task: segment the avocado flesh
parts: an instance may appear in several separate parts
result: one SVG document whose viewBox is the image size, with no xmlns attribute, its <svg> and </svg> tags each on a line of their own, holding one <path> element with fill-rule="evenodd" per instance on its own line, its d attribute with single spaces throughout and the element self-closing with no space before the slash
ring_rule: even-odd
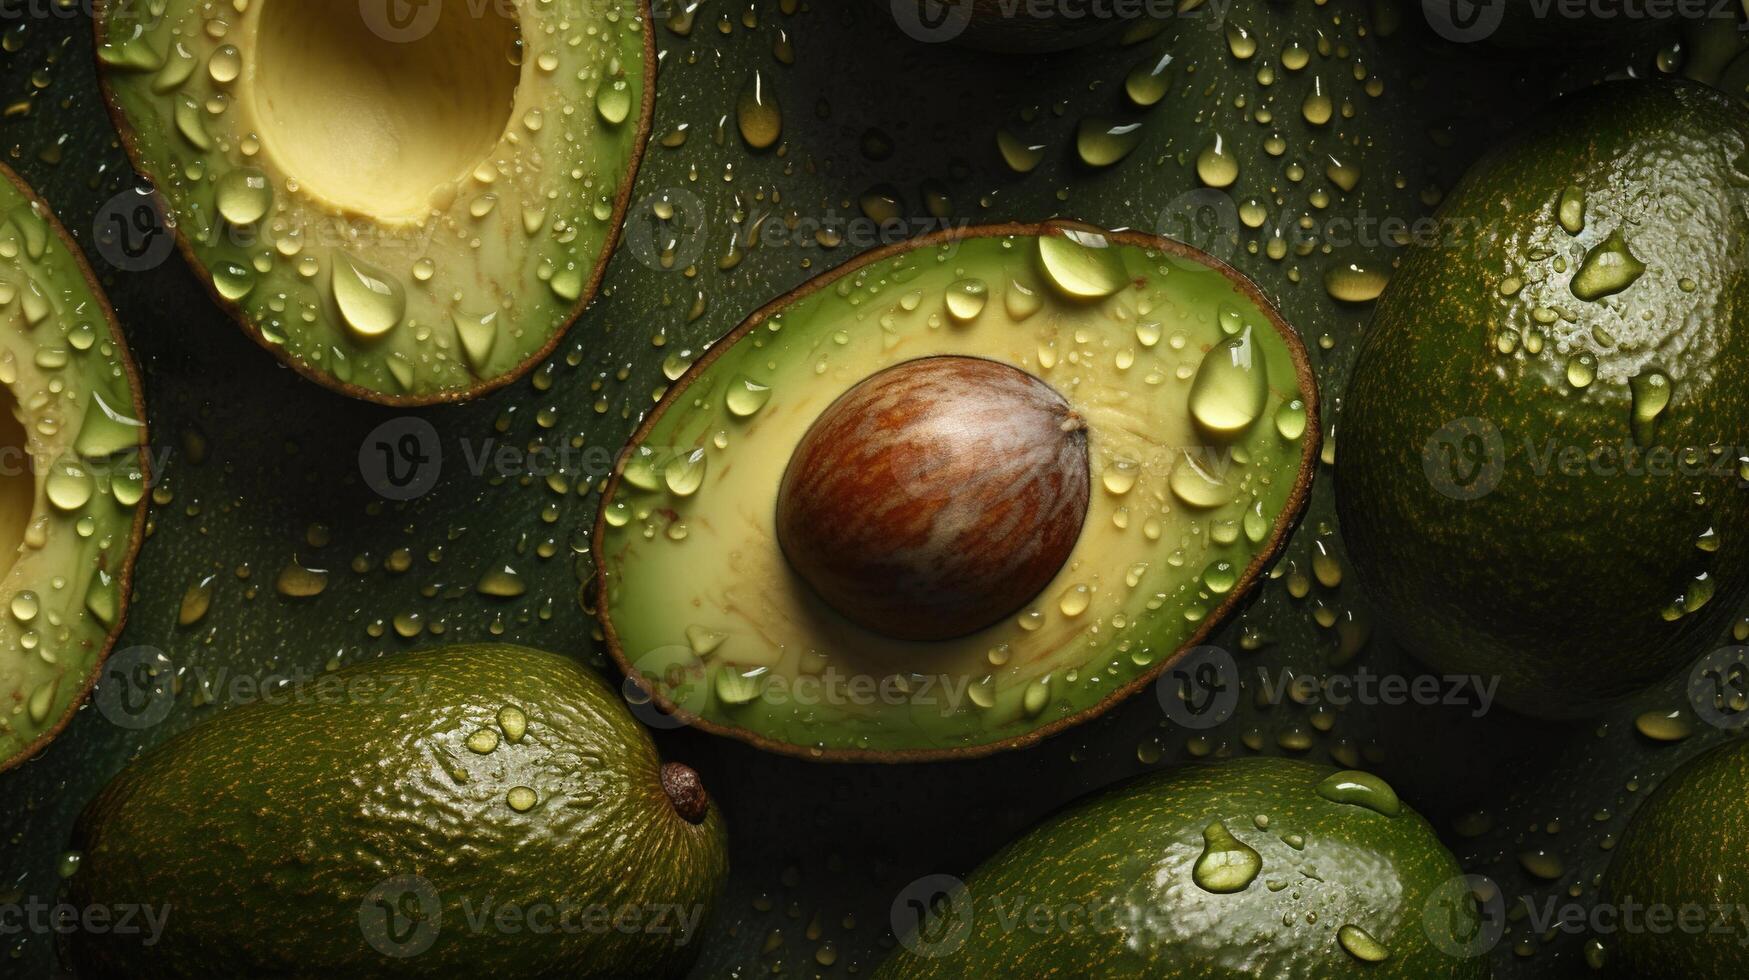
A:
<svg viewBox="0 0 1749 980">
<path fill-rule="evenodd" d="M 1643 917 L 1634 928 L 1623 928 L 1609 941 L 1609 976 L 1647 980 L 1722 980 L 1749 974 L 1749 952 L 1742 943 L 1742 909 L 1749 904 L 1749 856 L 1740 843 L 1749 835 L 1749 815 L 1742 803 L 1749 794 L 1749 745 L 1739 741 L 1716 747 L 1682 766 L 1662 783 L 1633 816 L 1604 879 L 1605 901 L 1617 909 L 1657 907 L 1666 911 L 1672 925 L 1689 915 L 1691 926 L 1654 932 Z M 1703 915 L 1704 928 L 1696 930 L 1691 924 L 1694 915 Z"/>
<path fill-rule="evenodd" d="M 940 909 L 874 972 L 877 980 L 926 980 L 978 976 L 1063 976 L 1173 980 L 1337 980 L 1348 977 L 1405 980 L 1470 980 L 1490 975 L 1486 958 L 1450 955 L 1429 940 L 1446 923 L 1460 942 L 1480 926 L 1474 903 L 1455 860 L 1425 820 L 1389 795 L 1336 802 L 1318 789 L 1337 771 L 1298 760 L 1250 758 L 1148 775 L 1069 808 L 1004 848 L 973 872 L 945 914 Z M 1003 918 L 1035 911 L 1052 913 L 1048 927 Z"/>
<path fill-rule="evenodd" d="M 42 748 L 65 724 L 89 690 L 124 618 L 132 563 L 143 533 L 146 480 L 145 427 L 135 370 L 112 313 L 80 254 L 44 204 L 9 171 L 0 167 L 0 351 L 0 556 L 0 651 L 0 769 L 8 768 Z"/>
<path fill-rule="evenodd" d="M 905 249 L 829 274 L 754 316 L 680 380 L 636 436 L 605 496 L 596 540 L 601 613 L 615 657 L 690 721 L 780 751 L 818 758 L 908 758 L 988 752 L 1084 718 L 1156 676 L 1182 647 L 1207 634 L 1240 599 L 1298 516 L 1317 443 L 1315 387 L 1293 331 L 1224 273 L 1186 254 L 1165 254 L 1124 239 L 1052 227 L 982 229 Z M 1010 364 L 1047 382 L 1087 424 L 1093 493 L 1081 537 L 1058 575 L 1021 614 L 958 640 L 924 643 L 901 642 L 856 626 L 822 603 L 785 562 L 775 528 L 777 494 L 794 449 L 823 410 L 858 382 L 892 365 L 935 355 L 970 355 Z M 1260 374 L 1256 423 L 1218 439 L 1199 431 L 1187 404 L 1206 351 L 1242 336 Z M 1060 264 L 1053 277 L 1041 247 Z"/>
<path fill-rule="evenodd" d="M 538 977 L 668 977 L 683 973 L 700 946 L 697 933 L 589 927 L 629 906 L 648 916 L 669 905 L 691 917 L 709 909 L 727 873 L 725 830 L 714 804 L 693 824 L 665 792 L 657 751 L 617 694 L 584 668 L 562 657 L 514 646 L 456 646 L 406 654 L 335 672 L 283 697 L 230 710 L 148 753 L 116 777 L 88 807 L 75 830 L 83 867 L 70 883 L 74 902 L 171 908 L 162 936 L 87 934 L 72 949 L 82 976 L 444 977 L 471 974 Z M 421 877 L 442 904 L 432 944 L 403 956 L 369 943 L 362 907 L 380 883 L 398 876 Z M 468 917 L 519 908 L 533 927 L 538 909 L 571 910 L 576 930 L 514 930 L 471 926 Z M 410 922 L 388 935 L 411 941 Z M 534 790 L 533 802 L 517 799 L 518 786 Z"/>
<path fill-rule="evenodd" d="M 1749 428 L 1749 390 L 1738 382 L 1749 369 L 1749 220 L 1739 204 L 1748 182 L 1749 113 L 1711 89 L 1680 83 L 1609 83 L 1563 101 L 1478 165 L 1455 188 L 1441 211 L 1447 242 L 1409 250 L 1365 333 L 1344 401 L 1336 490 L 1344 531 L 1359 576 L 1397 637 L 1438 671 L 1501 677 L 1501 701 L 1527 713 L 1558 717 L 1592 713 L 1672 672 L 1708 642 L 1720 642 L 1749 585 L 1740 554 L 1749 538 L 1749 499 L 1740 476 Z M 1672 465 L 1692 449 L 1696 465 Z"/>
<path fill-rule="evenodd" d="M 649 39 L 642 5 L 633 2 L 480 4 L 459 0 L 416 6 L 409 25 L 367 23 L 367 12 L 395 7 L 338 0 L 263 0 L 238 11 L 185 0 L 119 0 L 105 5 L 97 26 L 105 83 L 129 153 L 165 199 L 185 250 L 215 297 L 252 336 L 306 376 L 360 398 L 406 404 L 457 400 L 509 382 L 551 349 L 591 295 L 617 233 L 647 126 Z"/>
</svg>

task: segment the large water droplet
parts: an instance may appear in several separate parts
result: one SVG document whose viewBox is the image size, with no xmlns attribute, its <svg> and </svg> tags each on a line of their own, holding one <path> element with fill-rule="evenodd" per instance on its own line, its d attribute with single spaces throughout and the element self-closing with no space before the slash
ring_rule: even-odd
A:
<svg viewBox="0 0 1749 980">
<path fill-rule="evenodd" d="M 1101 234 L 1066 228 L 1061 234 L 1045 234 L 1037 239 L 1040 259 L 1050 282 L 1059 292 L 1073 299 L 1097 299 L 1115 294 L 1127 284 L 1128 278 L 1121 257 Z"/>
<path fill-rule="evenodd" d="M 1586 301 L 1596 301 L 1629 289 L 1648 269 L 1632 252 L 1619 229 L 1589 251 L 1569 287 L 1575 296 Z"/>
<path fill-rule="evenodd" d="M 1203 831 L 1204 849 L 1192 869 L 1192 879 L 1201 889 L 1214 894 L 1233 894 L 1246 890 L 1256 878 L 1262 869 L 1262 859 L 1259 853 L 1232 835 L 1223 822 L 1217 821 L 1207 825 Z"/>
<path fill-rule="evenodd" d="M 1213 433 L 1229 436 L 1244 432 L 1257 420 L 1266 406 L 1268 391 L 1265 365 L 1254 344 L 1251 327 L 1246 327 L 1240 334 L 1223 340 L 1207 353 L 1197 371 L 1189 395 L 1189 410 L 1201 427 Z"/>
<path fill-rule="evenodd" d="M 381 337 L 400 323 L 405 313 L 406 299 L 403 287 L 390 275 L 337 251 L 333 260 L 332 285 L 336 302 L 345 321 L 355 334 L 364 339 Z"/>
<path fill-rule="evenodd" d="M 1359 771 L 1349 770 L 1332 774 L 1317 785 L 1316 790 L 1319 796 L 1336 803 L 1365 807 L 1388 817 L 1397 817 L 1401 812 L 1401 802 L 1392 787 L 1377 775 Z"/>
</svg>

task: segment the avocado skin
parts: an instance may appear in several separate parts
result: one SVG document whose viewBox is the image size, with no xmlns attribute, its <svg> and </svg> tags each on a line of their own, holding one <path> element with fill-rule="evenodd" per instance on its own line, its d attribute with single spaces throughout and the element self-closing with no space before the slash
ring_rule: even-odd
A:
<svg viewBox="0 0 1749 980">
<path fill-rule="evenodd" d="M 1249 758 L 1146 775 L 1067 809 L 988 859 L 965 882 L 965 900 L 972 910 L 972 930 L 956 950 L 941 942 L 930 957 L 899 947 L 874 974 L 875 980 L 957 980 L 964 977 L 1052 976 L 1141 980 L 1384 980 L 1480 980 L 1490 975 L 1487 959 L 1449 956 L 1430 944 L 1423 920 L 1431 899 L 1439 911 L 1476 924 L 1468 889 L 1450 885 L 1462 872 L 1425 821 L 1406 807 L 1395 817 L 1318 796 L 1315 787 L 1335 770 L 1299 760 Z M 1192 868 L 1204 849 L 1204 829 L 1216 820 L 1263 857 L 1262 870 L 1243 892 L 1213 895 L 1193 883 Z M 1030 928 L 1025 917 L 1034 909 L 1058 912 L 1107 908 L 1109 902 L 1117 909 L 1069 921 L 1140 922 L 1141 928 Z M 1363 963 L 1338 946 L 1337 929 L 1350 922 L 1367 928 L 1391 949 L 1384 963 Z M 1280 836 L 1303 835 L 1306 848 L 1296 852 Z M 1270 818 L 1267 830 L 1253 823 L 1259 814 Z M 926 935 L 948 935 L 939 921 Z M 1305 923 L 1309 910 L 1318 911 L 1316 924 Z M 1288 883 L 1272 891 L 1269 880 Z"/>
<path fill-rule="evenodd" d="M 655 747 L 612 690 L 585 669 L 557 655 L 503 645 L 442 648 L 375 661 L 331 675 L 369 695 L 249 705 L 231 710 L 148 753 L 114 779 L 81 816 L 74 847 L 85 855 L 69 892 L 79 907 L 132 903 L 169 908 L 162 940 L 146 947 L 143 935 L 82 934 L 71 951 L 81 977 L 419 977 L 477 976 L 658 978 L 684 974 L 703 938 L 603 929 L 572 934 L 471 928 L 463 906 L 565 904 L 607 907 L 660 903 L 709 908 L 727 874 L 725 828 L 715 806 L 697 826 L 679 817 L 663 791 Z M 391 958 L 366 943 L 360 908 L 377 884 L 397 875 L 419 875 L 442 899 L 436 943 L 418 955 Z M 496 728 L 496 713 L 507 703 L 523 708 L 530 722 L 522 744 L 504 743 L 484 756 L 461 744 L 477 728 Z M 505 803 L 509 787 L 536 787 L 540 804 L 520 815 Z M 453 764 L 468 770 L 468 782 L 458 785 L 445 770 Z"/>
<path fill-rule="evenodd" d="M 1611 976 L 1635 980 L 1734 980 L 1749 975 L 1749 948 L 1743 944 L 1743 909 L 1749 906 L 1749 852 L 1742 844 L 1749 836 L 1749 742 L 1738 741 L 1715 747 L 1692 760 L 1664 781 L 1633 816 L 1604 879 L 1604 900 L 1619 910 L 1630 904 L 1659 906 L 1678 916 L 1683 909 L 1697 907 L 1708 912 L 1708 930 L 1693 935 L 1673 928 L 1660 933 L 1643 928 L 1618 930 L 1608 957 Z M 1713 909 L 1728 908 L 1727 933 L 1711 932 Z"/>
<path fill-rule="evenodd" d="M 1548 463 L 1547 449 L 1618 449 L 1632 437 L 1630 386 L 1604 372 L 1632 375 L 1645 357 L 1673 382 L 1673 399 L 1658 419 L 1653 446 L 1739 449 L 1749 443 L 1748 221 L 1742 207 L 1749 114 L 1713 89 L 1676 81 L 1607 83 L 1557 103 L 1468 172 L 1440 210 L 1444 243 L 1409 247 L 1363 338 L 1345 398 L 1336 471 L 1339 514 L 1359 579 L 1393 633 L 1435 670 L 1501 678 L 1501 702 L 1527 714 L 1559 718 L 1591 714 L 1671 673 L 1723 631 L 1749 586 L 1741 551 L 1749 542 L 1749 495 L 1739 485 L 1733 453 L 1691 475 L 1672 465 L 1634 473 Z M 1566 355 L 1551 341 L 1539 356 L 1498 353 L 1499 334 L 1533 329 L 1531 294 L 1540 289 L 1552 306 L 1578 311 L 1581 331 L 1609 303 L 1636 314 L 1611 325 L 1635 335 L 1637 351 L 1599 353 L 1597 381 L 1580 391 L 1566 381 Z M 1457 499 L 1435 487 L 1427 466 L 1436 433 L 1482 432 L 1473 419 L 1493 426 L 1500 436 L 1498 482 L 1478 499 Z M 1619 229 L 1648 271 L 1631 287 L 1599 304 L 1579 300 L 1567 285 L 1582 254 Z M 1700 610 L 1668 623 L 1662 613 L 1704 571 L 1717 591 Z M 1570 185 L 1587 192 L 1586 223 L 1580 236 L 1569 235 L 1558 221 L 1558 200 Z M 1462 467 L 1435 467 L 1466 476 L 1491 455 L 1472 440 Z M 1568 257 L 1564 274 L 1526 256 L 1541 245 Z M 1502 296 L 1501 283 L 1529 267 L 1523 296 Z M 1710 556 L 1695 542 L 1710 527 L 1722 545 Z"/>
</svg>

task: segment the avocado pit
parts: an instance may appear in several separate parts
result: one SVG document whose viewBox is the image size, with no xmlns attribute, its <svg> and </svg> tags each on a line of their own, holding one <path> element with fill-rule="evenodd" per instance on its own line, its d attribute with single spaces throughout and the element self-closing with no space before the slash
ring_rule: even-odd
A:
<svg viewBox="0 0 1749 980">
<path fill-rule="evenodd" d="M 1090 478 L 1086 424 L 1052 386 L 1017 367 L 975 357 L 945 356 L 914 359 L 874 374 L 824 409 L 792 455 L 778 495 L 778 541 L 793 570 L 833 609 L 864 628 L 899 639 L 936 642 L 976 633 L 1017 612 L 1055 578 L 1077 543 L 1089 508 Z"/>
</svg>

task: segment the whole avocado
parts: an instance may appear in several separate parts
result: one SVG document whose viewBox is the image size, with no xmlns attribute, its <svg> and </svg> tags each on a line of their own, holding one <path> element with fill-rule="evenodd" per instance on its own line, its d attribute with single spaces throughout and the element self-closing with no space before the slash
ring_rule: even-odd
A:
<svg viewBox="0 0 1749 980">
<path fill-rule="evenodd" d="M 1485 980 L 1489 962 L 1465 942 L 1481 927 L 1470 887 L 1432 829 L 1375 776 L 1286 759 L 1249 758 L 1147 775 L 1073 806 L 1004 848 L 956 888 L 935 897 L 904 894 L 894 906 L 895 928 L 902 945 L 873 974 L 879 980 L 957 980 L 964 977 L 1052 976 L 1140 980 Z"/>
<path fill-rule="evenodd" d="M 1744 910 L 1749 908 L 1749 853 L 1741 843 L 1749 837 L 1749 742 L 1737 741 L 1709 750 L 1677 770 L 1640 806 L 1623 835 L 1603 884 L 1605 900 L 1619 922 L 1607 957 L 1613 976 L 1635 980 L 1732 980 L 1749 975 L 1749 946 L 1744 945 Z"/>
<path fill-rule="evenodd" d="M 1720 635 L 1749 587 L 1749 496 L 1743 478 L 1749 446 L 1749 375 L 1749 222 L 1743 196 L 1749 175 L 1749 112 L 1714 90 L 1686 82 L 1606 83 L 1558 102 L 1471 169 L 1452 191 L 1439 215 L 1440 237 L 1409 248 L 1364 333 L 1341 416 L 1336 502 L 1357 573 L 1394 634 L 1435 670 L 1501 678 L 1501 701 L 1525 713 L 1559 718 L 1589 714 L 1673 671 Z"/>
<path fill-rule="evenodd" d="M 500 644 L 415 652 L 348 668 L 273 700 L 229 710 L 139 758 L 103 790 L 78 822 L 74 847 L 84 856 L 69 897 L 80 907 L 157 909 L 163 933 L 81 933 L 70 950 L 81 977 L 432 977 L 469 976 L 661 978 L 684 974 L 702 941 L 699 926 L 727 874 L 725 826 L 691 769 L 661 762 L 646 734 L 611 689 L 587 670 L 557 655 Z"/>
</svg>

